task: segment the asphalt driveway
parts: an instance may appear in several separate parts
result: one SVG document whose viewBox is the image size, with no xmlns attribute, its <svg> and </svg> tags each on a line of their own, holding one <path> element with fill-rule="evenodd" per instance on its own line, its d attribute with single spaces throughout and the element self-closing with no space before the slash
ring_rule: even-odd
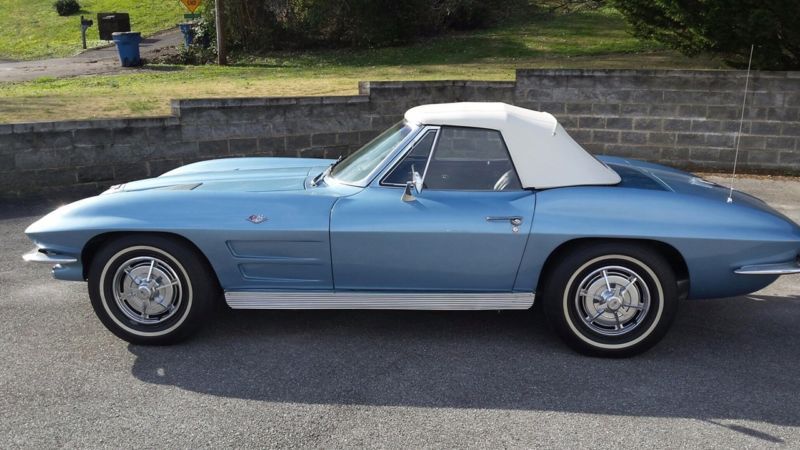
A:
<svg viewBox="0 0 800 450">
<path fill-rule="evenodd" d="M 208 446 L 399 447 L 690 447 L 727 447 L 800 446 L 800 278 L 787 277 L 755 295 L 728 299 L 684 302 L 672 330 L 660 345 L 642 356 L 625 360 L 590 359 L 573 353 L 552 336 L 540 318 L 527 312 L 357 312 L 227 311 L 194 340 L 172 347 L 132 347 L 104 330 L 90 308 L 84 284 L 53 281 L 46 267 L 23 264 L 19 256 L 31 246 L 21 231 L 49 208 L 43 205 L 0 205 L 0 447 L 83 446 L 195 448 Z M 738 186 L 765 199 L 796 220 L 800 220 L 800 182 L 743 179 Z"/>
<path fill-rule="evenodd" d="M 102 47 L 89 49 L 70 57 L 45 59 L 28 61 L 12 61 L 0 60 L 0 82 L 20 82 L 33 80 L 45 76 L 58 78 L 67 77 L 128 72 L 141 69 L 120 67 L 118 52 L 113 43 Z M 182 45 L 183 37 L 178 29 L 169 29 L 143 39 L 140 45 L 140 53 L 143 58 L 153 58 L 170 51 Z"/>
</svg>

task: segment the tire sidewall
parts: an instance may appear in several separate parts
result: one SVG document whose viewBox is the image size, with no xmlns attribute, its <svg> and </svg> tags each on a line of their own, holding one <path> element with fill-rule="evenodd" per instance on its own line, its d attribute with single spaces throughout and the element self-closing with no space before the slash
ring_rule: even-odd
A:
<svg viewBox="0 0 800 450">
<path fill-rule="evenodd" d="M 635 258 L 620 254 L 612 254 L 597 257 L 588 261 L 573 272 L 565 287 L 562 298 L 562 313 L 567 324 L 576 336 L 591 346 L 606 350 L 619 350 L 633 346 L 647 338 L 656 328 L 663 313 L 664 301 L 664 294 L 662 285 L 658 277 L 647 265 Z M 577 281 L 584 277 L 587 273 L 607 264 L 619 265 L 625 267 L 635 266 L 637 273 L 645 273 L 648 279 L 644 280 L 650 291 L 650 297 L 651 305 L 643 322 L 628 334 L 613 337 L 600 335 L 586 326 L 581 320 L 575 306 L 575 297 L 579 287 Z"/>
<path fill-rule="evenodd" d="M 157 337 L 167 335 L 180 327 L 192 312 L 193 288 L 189 275 L 183 265 L 173 256 L 167 252 L 156 247 L 145 245 L 138 245 L 121 249 L 107 261 L 100 274 L 98 282 L 100 300 L 108 317 L 119 327 L 128 333 L 142 337 Z M 114 296 L 112 283 L 116 272 L 122 264 L 130 259 L 139 256 L 152 256 L 165 260 L 177 273 L 182 284 L 181 301 L 176 314 L 163 323 L 150 325 L 137 324 L 129 319 L 122 313 L 117 305 Z"/>
<path fill-rule="evenodd" d="M 116 335 L 126 341 L 137 344 L 166 344 L 176 342 L 185 338 L 199 326 L 212 305 L 214 293 L 218 292 L 218 285 L 213 274 L 204 262 L 202 255 L 171 239 L 159 236 L 131 236 L 117 239 L 106 244 L 94 257 L 90 265 L 88 280 L 88 286 L 91 302 L 97 316 L 106 327 Z M 172 267 L 182 284 L 182 297 L 178 312 L 162 324 L 144 325 L 133 322 L 122 313 L 116 303 L 113 292 L 113 279 L 117 269 L 126 261 L 137 256 L 152 256 L 160 259 Z"/>
<path fill-rule="evenodd" d="M 677 310 L 677 284 L 671 267 L 661 256 L 645 247 L 622 244 L 606 244 L 583 247 L 569 254 L 552 270 L 544 292 L 544 307 L 549 323 L 570 346 L 582 353 L 599 356 L 631 356 L 647 350 L 661 339 L 670 325 Z M 617 336 L 604 336 L 586 326 L 578 315 L 574 300 L 581 279 L 592 270 L 605 265 L 616 265 L 626 267 L 647 278 L 646 283 L 650 292 L 650 307 L 643 322 L 628 334 Z"/>
</svg>

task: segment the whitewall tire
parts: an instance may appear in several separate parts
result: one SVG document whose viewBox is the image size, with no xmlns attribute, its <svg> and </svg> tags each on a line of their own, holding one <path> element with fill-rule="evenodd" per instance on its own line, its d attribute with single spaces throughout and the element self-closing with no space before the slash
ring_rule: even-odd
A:
<svg viewBox="0 0 800 450">
<path fill-rule="evenodd" d="M 107 242 L 93 257 L 89 268 L 88 285 L 91 302 L 95 312 L 103 324 L 118 337 L 135 344 L 164 344 L 176 342 L 187 337 L 203 323 L 213 304 L 219 298 L 219 289 L 215 276 L 202 255 L 193 248 L 175 239 L 158 235 L 130 235 Z"/>
<path fill-rule="evenodd" d="M 677 284 L 673 270 L 665 259 L 649 246 L 624 243 L 609 242 L 581 246 L 566 254 L 547 271 L 543 292 L 543 307 L 549 323 L 568 345 L 582 353 L 600 356 L 624 357 L 641 353 L 656 344 L 665 334 L 677 312 L 678 298 Z"/>
</svg>

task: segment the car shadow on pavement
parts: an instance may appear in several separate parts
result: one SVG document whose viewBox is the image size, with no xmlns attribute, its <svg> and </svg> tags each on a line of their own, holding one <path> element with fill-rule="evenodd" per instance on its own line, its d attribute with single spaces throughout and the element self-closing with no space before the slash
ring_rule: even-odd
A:
<svg viewBox="0 0 800 450">
<path fill-rule="evenodd" d="M 128 346 L 136 358 L 132 372 L 140 380 L 212 395 L 275 402 L 531 410 L 698 419 L 733 429 L 718 420 L 751 420 L 787 426 L 800 426 L 800 327 L 800 297 L 747 296 L 729 299 L 683 302 L 677 319 L 664 341 L 647 353 L 631 359 L 586 358 L 571 351 L 550 333 L 540 314 L 527 312 L 233 311 L 223 312 L 208 330 L 184 344 L 165 347 Z M 771 436 L 737 425 L 734 430 L 775 442 Z"/>
</svg>

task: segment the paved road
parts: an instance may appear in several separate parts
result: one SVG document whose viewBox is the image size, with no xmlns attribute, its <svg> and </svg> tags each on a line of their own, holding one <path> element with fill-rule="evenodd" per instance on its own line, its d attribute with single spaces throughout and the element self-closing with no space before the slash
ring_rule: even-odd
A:
<svg viewBox="0 0 800 450">
<path fill-rule="evenodd" d="M 113 45 L 92 49 L 71 57 L 17 62 L 0 60 L 0 82 L 17 82 L 33 80 L 45 76 L 58 78 L 83 75 L 116 73 L 124 71 L 141 70 L 134 68 L 122 68 L 119 63 L 116 47 Z M 142 58 L 152 58 L 166 50 L 180 46 L 183 38 L 180 32 L 176 29 L 172 29 L 144 38 L 140 46 L 140 50 Z"/>
<path fill-rule="evenodd" d="M 104 330 L 92 313 L 83 284 L 51 281 L 46 267 L 22 265 L 19 255 L 29 248 L 22 229 L 42 213 L 41 205 L 0 208 L 0 447 L 80 446 L 147 447 L 266 446 L 355 447 L 515 447 L 539 445 L 549 447 L 800 447 L 800 278 L 785 278 L 766 290 L 747 297 L 684 303 L 670 335 L 650 353 L 628 360 L 591 359 L 573 354 L 548 332 L 541 319 L 524 312 L 225 312 L 198 338 L 174 347 L 139 347 L 126 344 Z M 769 200 L 796 219 L 800 219 L 800 182 L 742 180 L 739 186 Z"/>
</svg>

